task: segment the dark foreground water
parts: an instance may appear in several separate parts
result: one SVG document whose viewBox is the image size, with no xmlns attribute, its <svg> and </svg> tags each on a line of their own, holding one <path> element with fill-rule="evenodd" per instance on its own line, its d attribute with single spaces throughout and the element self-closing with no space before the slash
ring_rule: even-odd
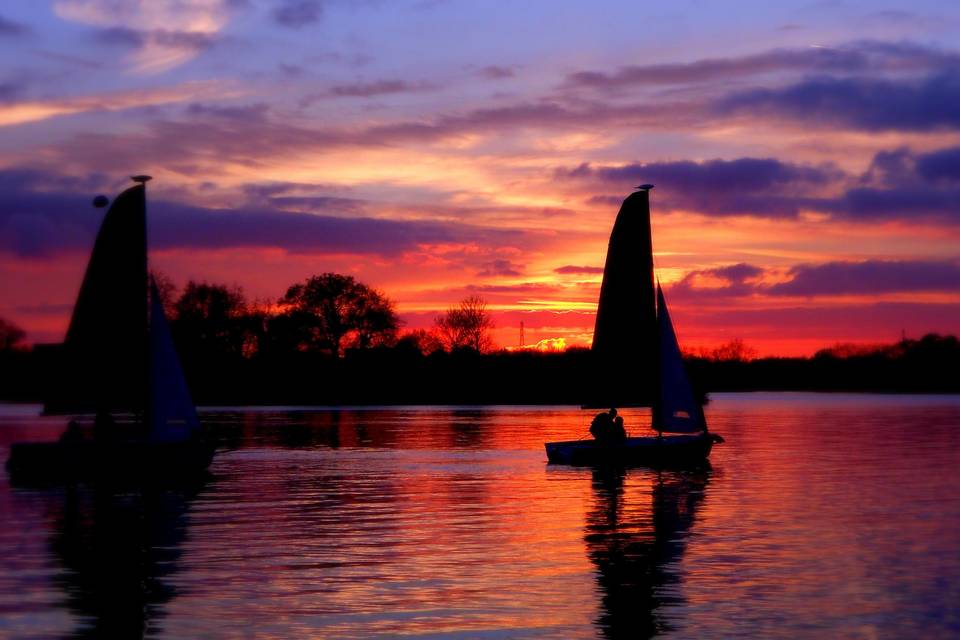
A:
<svg viewBox="0 0 960 640">
<path fill-rule="evenodd" d="M 542 442 L 584 436 L 590 415 L 571 408 L 439 408 L 332 410 L 223 409 L 204 413 L 225 445 L 214 461 L 209 482 L 176 490 L 120 491 L 88 487 L 33 489 L 11 487 L 5 473 L 0 479 L 0 637 L 138 635 L 169 637 L 357 637 L 388 636 L 514 638 L 638 637 L 935 638 L 960 634 L 960 397 L 785 394 L 715 395 L 707 419 L 728 442 L 714 449 L 711 472 L 679 473 L 637 469 L 615 474 L 546 465 Z M 11 440 L 56 438 L 64 420 L 36 417 L 36 407 L 0 406 L 0 452 L 5 460 Z M 639 431 L 640 417 L 628 416 L 628 425 Z"/>
</svg>

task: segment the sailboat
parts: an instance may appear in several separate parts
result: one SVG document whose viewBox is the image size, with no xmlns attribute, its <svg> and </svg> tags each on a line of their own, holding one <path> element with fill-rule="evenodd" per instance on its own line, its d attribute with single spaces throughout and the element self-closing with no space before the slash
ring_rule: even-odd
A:
<svg viewBox="0 0 960 640">
<path fill-rule="evenodd" d="M 92 477 L 119 479 L 133 476 L 149 480 L 196 474 L 205 471 L 212 459 L 215 447 L 201 437 L 199 420 L 188 389 L 155 281 L 148 274 L 146 227 L 146 184 L 150 176 L 133 176 L 135 184 L 121 193 L 107 211 L 95 242 L 57 366 L 51 378 L 43 413 L 74 416 L 59 442 L 12 444 L 7 467 L 13 477 L 46 479 Z M 96 414 L 91 438 L 79 428 L 80 416 Z M 95 205 L 106 200 L 98 196 Z"/>
<path fill-rule="evenodd" d="M 644 184 L 624 200 L 611 233 L 596 319 L 592 355 L 593 370 L 589 375 L 588 400 L 582 408 L 649 406 L 652 410 L 652 426 L 658 435 L 607 440 L 582 440 L 545 443 L 546 453 L 551 463 L 588 465 L 602 463 L 666 465 L 686 464 L 706 461 L 714 443 L 724 440 L 709 431 L 703 410 L 689 381 L 662 288 L 655 282 L 648 194 L 654 185 Z"/>
</svg>

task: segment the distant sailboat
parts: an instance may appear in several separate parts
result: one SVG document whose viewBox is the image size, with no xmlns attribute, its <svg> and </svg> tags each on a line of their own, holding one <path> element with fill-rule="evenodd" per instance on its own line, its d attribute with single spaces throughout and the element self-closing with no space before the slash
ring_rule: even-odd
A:
<svg viewBox="0 0 960 640">
<path fill-rule="evenodd" d="M 654 283 L 652 240 L 650 229 L 649 194 L 652 185 L 643 185 L 623 202 L 611 235 L 598 305 L 592 351 L 593 369 L 589 378 L 588 401 L 583 408 L 646 406 L 652 407 L 652 425 L 658 436 L 626 438 L 618 441 L 585 440 L 545 443 L 549 462 L 571 464 L 618 463 L 669 464 L 701 461 L 707 458 L 714 443 L 723 439 L 708 431 L 704 414 L 689 381 L 662 289 Z"/>
<path fill-rule="evenodd" d="M 27 477 L 65 477 L 94 476 L 112 478 L 132 475 L 156 479 L 204 471 L 213 457 L 213 447 L 199 436 L 200 425 L 171 336 L 156 283 L 147 274 L 145 176 L 135 176 L 136 185 L 122 192 L 110 207 L 100 228 L 63 347 L 59 365 L 44 408 L 47 414 L 97 414 L 93 437 L 88 439 L 75 425 L 56 443 L 14 443 L 7 465 L 12 474 Z"/>
</svg>

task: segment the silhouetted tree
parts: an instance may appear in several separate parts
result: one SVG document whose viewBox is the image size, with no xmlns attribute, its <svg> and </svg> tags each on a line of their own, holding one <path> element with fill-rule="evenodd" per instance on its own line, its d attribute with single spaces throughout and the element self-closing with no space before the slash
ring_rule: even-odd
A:
<svg viewBox="0 0 960 640">
<path fill-rule="evenodd" d="M 0 317 L 0 351 L 11 351 L 18 348 L 25 338 L 26 334 L 21 328 L 13 323 Z"/>
<path fill-rule="evenodd" d="M 400 323 L 392 301 L 380 292 L 348 276 L 334 273 L 323 273 L 291 287 L 279 302 L 285 310 L 271 325 L 270 331 L 281 330 L 293 333 L 296 346 L 301 350 L 328 350 L 335 356 L 340 357 L 346 347 L 366 348 L 377 346 L 389 346 L 395 343 Z"/>
<path fill-rule="evenodd" d="M 471 349 L 481 353 L 492 350 L 493 342 L 490 331 L 494 326 L 491 316 L 486 310 L 487 303 L 481 296 L 471 295 L 460 302 L 458 306 L 450 307 L 445 314 L 436 318 L 435 323 L 436 331 L 445 347 L 452 351 L 458 349 Z"/>
<path fill-rule="evenodd" d="M 709 354 L 709 358 L 715 361 L 724 362 L 746 362 L 755 359 L 758 354 L 757 350 L 747 345 L 740 338 L 736 338 L 713 349 Z"/>
<path fill-rule="evenodd" d="M 243 292 L 239 287 L 229 288 L 225 285 L 201 283 L 190 281 L 174 305 L 175 319 L 172 323 L 175 337 L 185 357 L 196 359 L 249 355 L 251 339 L 255 341 L 254 327 Z"/>
<path fill-rule="evenodd" d="M 435 331 L 424 329 L 416 329 L 403 334 L 398 341 L 398 347 L 408 347 L 416 350 L 424 355 L 428 355 L 444 349 L 443 343 Z"/>
<path fill-rule="evenodd" d="M 151 270 L 151 274 L 157 286 L 163 308 L 167 316 L 172 319 L 176 315 L 177 287 L 173 279 L 163 272 L 154 270 Z"/>
</svg>

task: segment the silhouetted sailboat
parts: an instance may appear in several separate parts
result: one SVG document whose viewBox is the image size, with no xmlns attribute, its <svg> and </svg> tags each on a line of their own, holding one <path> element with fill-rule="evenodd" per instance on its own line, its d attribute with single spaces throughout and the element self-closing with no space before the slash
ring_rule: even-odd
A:
<svg viewBox="0 0 960 640">
<path fill-rule="evenodd" d="M 109 478 L 135 476 L 153 480 L 205 471 L 213 456 L 213 446 L 200 438 L 198 420 L 172 339 L 156 284 L 151 278 L 148 286 L 145 185 L 149 176 L 134 176 L 137 185 L 122 192 L 108 210 L 97 237 L 62 350 L 58 371 L 54 375 L 45 406 L 45 414 L 96 414 L 93 437 L 86 437 L 74 420 L 58 443 L 14 443 L 7 465 L 13 475 L 23 477 L 70 477 L 93 476 Z"/>
<path fill-rule="evenodd" d="M 652 407 L 652 425 L 658 436 L 603 440 L 585 440 L 545 443 L 549 462 L 572 464 L 591 464 L 601 462 L 667 464 L 701 461 L 707 458 L 714 443 L 723 439 L 708 430 L 702 406 L 697 400 L 687 375 L 662 289 L 654 283 L 653 257 L 649 207 L 649 191 L 653 185 L 643 185 L 623 202 L 611 235 L 598 305 L 592 351 L 593 369 L 589 375 L 588 401 L 583 408 L 646 406 Z"/>
</svg>

